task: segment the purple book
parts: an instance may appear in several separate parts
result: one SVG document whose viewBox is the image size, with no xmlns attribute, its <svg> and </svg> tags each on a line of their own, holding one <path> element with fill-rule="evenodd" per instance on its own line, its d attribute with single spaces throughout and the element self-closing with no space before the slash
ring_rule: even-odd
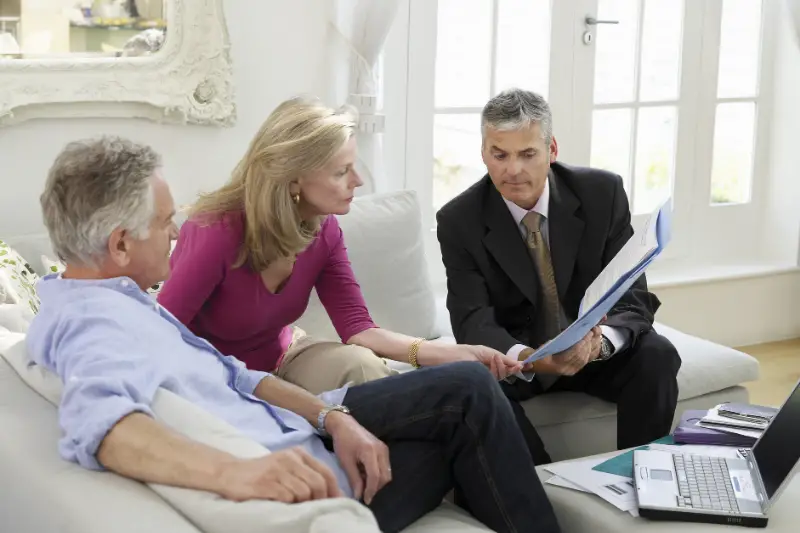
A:
<svg viewBox="0 0 800 533">
<path fill-rule="evenodd" d="M 673 433 L 674 441 L 678 444 L 713 445 L 745 447 L 750 447 L 755 443 L 756 439 L 750 437 L 699 426 L 698 423 L 708 412 L 704 410 L 687 410 L 683 414 L 679 423 Z"/>
</svg>

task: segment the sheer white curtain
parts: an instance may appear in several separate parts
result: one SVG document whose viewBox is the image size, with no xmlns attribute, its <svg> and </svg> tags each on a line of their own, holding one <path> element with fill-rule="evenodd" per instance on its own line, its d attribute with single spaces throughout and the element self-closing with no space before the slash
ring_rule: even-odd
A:
<svg viewBox="0 0 800 533">
<path fill-rule="evenodd" d="M 800 45 L 800 0 L 787 0 L 788 5 L 793 24 L 798 45 Z"/>
<path fill-rule="evenodd" d="M 331 4 L 330 17 L 331 29 L 329 43 L 329 77 L 328 98 L 333 105 L 351 104 L 358 109 L 360 116 L 358 141 L 360 165 L 359 169 L 366 182 L 366 189 L 374 192 L 382 189 L 385 173 L 383 162 L 382 136 L 384 129 L 384 117 L 376 106 L 380 81 L 376 69 L 385 42 L 401 0 L 334 0 Z"/>
</svg>

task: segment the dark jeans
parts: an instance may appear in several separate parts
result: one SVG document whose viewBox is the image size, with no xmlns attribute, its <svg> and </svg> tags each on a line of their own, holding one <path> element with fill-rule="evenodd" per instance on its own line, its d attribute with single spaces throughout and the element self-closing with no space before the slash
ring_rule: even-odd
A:
<svg viewBox="0 0 800 533">
<path fill-rule="evenodd" d="M 518 380 L 511 384 L 505 383 L 501 386 L 511 402 L 517 420 L 536 465 L 552 462 L 537 432 L 525 414 L 520 402 L 540 394 L 561 391 L 583 392 L 607 401 L 617 404 L 617 448 L 623 449 L 646 444 L 670 434 L 678 396 L 677 374 L 682 362 L 678 352 L 669 340 L 652 330 L 641 335 L 636 344 L 617 354 L 607 361 L 590 363 L 574 376 L 560 378 L 545 392 L 536 380 L 529 382 Z"/>
<path fill-rule="evenodd" d="M 482 364 L 463 362 L 427 368 L 366 383 L 349 389 L 344 401 L 360 424 L 389 445 L 393 480 L 375 496 L 370 507 L 383 531 L 388 533 L 400 531 L 441 504 L 446 494 L 455 488 L 473 516 L 497 532 L 525 532 L 548 533 L 560 531 L 557 520 L 541 484 L 509 404 L 497 382 Z"/>
</svg>

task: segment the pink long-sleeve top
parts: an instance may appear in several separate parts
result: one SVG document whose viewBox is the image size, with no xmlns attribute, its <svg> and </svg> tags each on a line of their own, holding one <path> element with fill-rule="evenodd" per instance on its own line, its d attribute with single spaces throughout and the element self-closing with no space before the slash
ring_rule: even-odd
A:
<svg viewBox="0 0 800 533">
<path fill-rule="evenodd" d="M 172 272 L 158 296 L 158 302 L 197 335 L 207 340 L 223 353 L 237 357 L 251 369 L 272 372 L 278 366 L 292 339 L 291 325 L 306 311 L 312 288 L 316 288 L 319 297 L 341 339 L 345 342 L 353 336 L 367 329 L 376 327 L 369 313 L 349 261 L 341 230 L 335 217 L 330 216 L 325 219 L 318 234 L 308 247 L 298 255 L 291 274 L 279 292 L 273 294 L 265 286 L 259 273 L 246 266 L 233 268 L 244 239 L 244 214 L 236 213 L 212 222 L 190 220 L 182 225 L 177 243 L 170 260 Z"/>
</svg>

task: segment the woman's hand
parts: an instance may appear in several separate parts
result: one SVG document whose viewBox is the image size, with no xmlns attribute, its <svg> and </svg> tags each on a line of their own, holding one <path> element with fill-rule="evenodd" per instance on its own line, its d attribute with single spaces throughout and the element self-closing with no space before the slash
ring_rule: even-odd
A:
<svg viewBox="0 0 800 533">
<path fill-rule="evenodd" d="M 514 373 L 522 370 L 522 363 L 513 359 L 498 351 L 485 346 L 473 345 L 465 345 L 435 344 L 431 342 L 423 344 L 420 348 L 420 356 L 425 351 L 430 352 L 434 350 L 438 351 L 437 364 L 460 361 L 476 361 L 486 366 L 497 379 L 501 380 Z M 426 367 L 424 357 L 419 360 L 421 364 Z"/>
</svg>

